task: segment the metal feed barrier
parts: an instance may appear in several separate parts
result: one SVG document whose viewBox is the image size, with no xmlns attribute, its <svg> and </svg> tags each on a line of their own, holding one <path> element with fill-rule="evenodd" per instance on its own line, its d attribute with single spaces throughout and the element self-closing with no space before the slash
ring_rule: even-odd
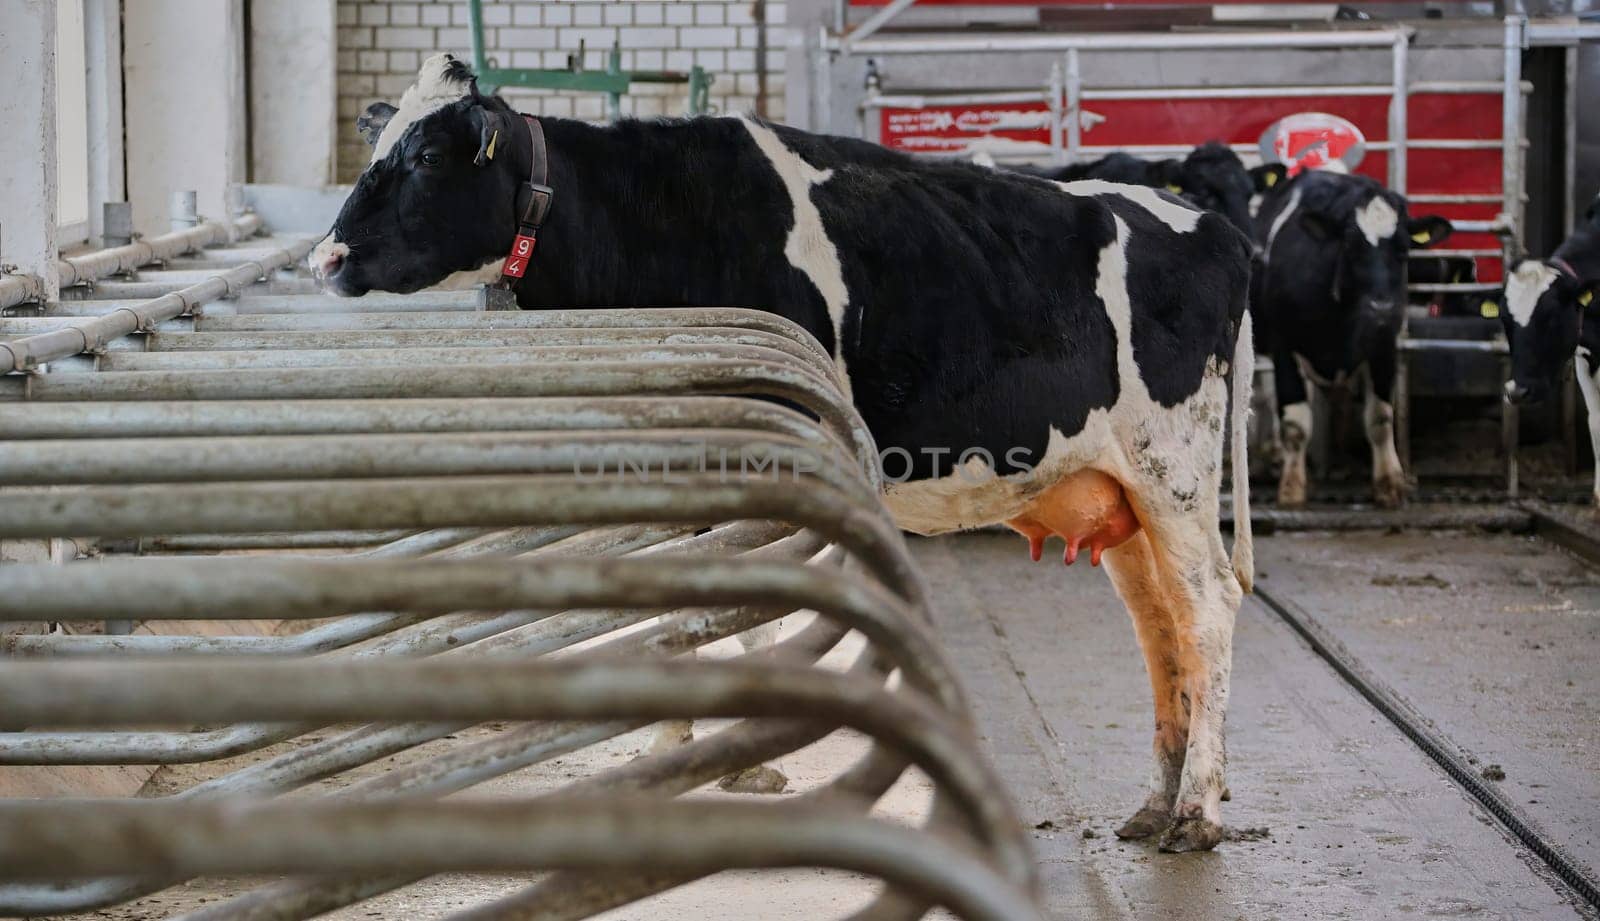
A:
<svg viewBox="0 0 1600 921">
<path fill-rule="evenodd" d="M 451 918 L 584 918 L 729 869 L 817 866 L 856 871 L 884 881 L 857 918 L 916 918 L 940 904 L 969 919 L 1041 918 L 1031 846 L 978 745 L 960 687 L 931 633 L 924 585 L 879 501 L 876 449 L 819 345 L 800 328 L 768 314 L 740 309 L 507 312 L 499 291 L 333 301 L 319 296 L 254 297 L 245 285 L 304 256 L 308 242 L 285 240 L 208 280 L 141 278 L 174 291 L 143 301 L 69 300 L 39 316 L 0 317 L 0 398 L 0 550 L 52 560 L 0 566 L 0 766 L 173 764 L 236 759 L 181 792 L 151 798 L 0 800 L 0 915 L 57 914 L 122 903 L 198 877 L 283 875 L 183 912 L 186 920 L 307 918 L 453 871 L 541 871 L 523 887 Z M 795 797 L 715 800 L 681 795 L 813 744 L 845 727 L 867 736 L 861 756 Z M 626 760 L 597 747 L 655 723 L 705 718 L 735 721 L 685 744 Z M 874 819 L 868 814 L 912 765 L 935 789 L 923 828 Z M 314 623 L 288 635 L 131 634 L 137 623 L 259 619 Z M 443 798 L 521 769 L 540 770 L 549 792 L 492 802 Z M 742 657 L 700 661 L 695 650 L 734 635 L 747 641 Z M 37 624 L 104 622 L 107 634 L 39 632 Z M 789 635 L 774 644 L 749 641 L 785 616 Z M 600 766 L 583 776 L 566 775 L 581 753 Z"/>
</svg>

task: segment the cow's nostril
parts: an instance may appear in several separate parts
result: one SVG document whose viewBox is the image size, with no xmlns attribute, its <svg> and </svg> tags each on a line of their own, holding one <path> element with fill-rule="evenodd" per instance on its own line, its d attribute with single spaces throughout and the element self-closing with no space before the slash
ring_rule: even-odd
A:
<svg viewBox="0 0 1600 921">
<path fill-rule="evenodd" d="M 328 277 L 335 273 L 342 267 L 344 260 L 343 254 L 333 253 L 324 257 L 319 267 L 319 274 L 323 277 Z"/>
</svg>

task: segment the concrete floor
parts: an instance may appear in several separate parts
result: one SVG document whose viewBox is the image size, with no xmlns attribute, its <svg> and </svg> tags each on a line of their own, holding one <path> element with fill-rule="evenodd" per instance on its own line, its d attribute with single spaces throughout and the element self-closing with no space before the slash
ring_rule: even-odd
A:
<svg viewBox="0 0 1600 921">
<path fill-rule="evenodd" d="M 1248 600 L 1238 620 L 1230 724 L 1230 826 L 1269 828 L 1267 841 L 1227 843 L 1211 854 L 1170 856 L 1110 835 L 1141 797 L 1149 742 L 1149 690 L 1127 620 L 1102 573 L 1028 561 L 1022 540 L 1001 533 L 917 541 L 913 548 L 931 582 L 945 644 L 970 684 L 989 748 L 1028 822 L 1054 826 L 1035 834 L 1053 912 L 1064 917 L 1210 919 L 1463 917 L 1513 919 L 1582 917 L 1454 785 L 1349 688 L 1262 604 Z M 1355 535 L 1285 535 L 1257 541 L 1263 584 L 1310 609 L 1456 741 L 1534 787 L 1547 808 L 1536 815 L 1576 851 L 1600 826 L 1600 775 L 1592 768 L 1596 725 L 1594 653 L 1600 648 L 1599 590 L 1587 567 L 1544 545 L 1505 535 Z M 1451 589 L 1421 581 L 1430 567 Z"/>
<path fill-rule="evenodd" d="M 1238 620 L 1230 736 L 1232 802 L 1223 807 L 1230 826 L 1267 828 L 1264 840 L 1227 842 L 1209 855 L 1161 855 L 1150 845 L 1119 842 L 1111 832 L 1142 798 L 1151 723 L 1148 685 L 1126 616 L 1102 572 L 1028 560 L 1024 541 L 1010 534 L 984 533 L 913 541 L 912 548 L 931 584 L 940 634 L 972 697 L 986 745 L 1034 834 L 1052 916 L 1065 918 L 1216 919 L 1469 917 L 1476 919 L 1571 919 L 1583 916 L 1464 794 L 1256 600 L 1247 601 Z M 1470 755 L 1504 767 L 1502 787 L 1559 841 L 1591 866 L 1600 858 L 1600 775 L 1593 766 L 1600 739 L 1600 575 L 1551 546 L 1508 534 L 1282 534 L 1256 542 L 1262 586 L 1300 604 Z M 844 873 L 798 870 L 767 874 L 730 873 L 609 913 L 607 919 L 812 919 L 843 916 L 872 897 L 872 881 Z M 435 878 L 337 913 L 337 919 L 431 918 L 523 888 L 525 875 Z M 469 797 L 528 796 L 631 756 L 645 741 L 637 734 L 479 787 Z M 863 739 L 841 732 L 777 764 L 792 780 L 790 793 L 822 783 L 863 751 Z M 241 881 L 204 879 L 91 918 L 162 918 L 239 891 Z M 914 773 L 892 790 L 878 813 L 905 822 L 925 816 L 930 790 Z M 146 794 L 178 789 L 235 765 L 164 769 Z M 388 769 L 382 761 L 358 772 L 357 778 Z"/>
</svg>

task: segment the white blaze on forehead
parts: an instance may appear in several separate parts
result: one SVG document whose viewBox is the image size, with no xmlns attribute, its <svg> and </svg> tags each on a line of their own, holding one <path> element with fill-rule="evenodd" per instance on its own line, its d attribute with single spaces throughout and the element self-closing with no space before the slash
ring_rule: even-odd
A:
<svg viewBox="0 0 1600 921">
<path fill-rule="evenodd" d="M 1556 282 L 1559 274 L 1553 267 L 1535 260 L 1525 260 L 1516 266 L 1507 282 L 1505 289 L 1506 308 L 1516 326 L 1527 326 L 1542 295 Z"/>
<path fill-rule="evenodd" d="M 403 95 L 396 111 L 385 126 L 373 148 L 372 162 L 385 157 L 413 123 L 431 113 L 468 95 L 471 87 L 470 81 L 459 76 L 464 71 L 457 65 L 455 76 L 451 72 L 456 60 L 451 54 L 440 53 L 427 58 L 422 64 L 416 81 Z"/>
<path fill-rule="evenodd" d="M 1382 195 L 1373 198 L 1364 206 L 1358 209 L 1355 215 L 1356 223 L 1370 244 L 1376 246 L 1383 240 L 1391 238 L 1398 229 L 1398 213 Z"/>
<path fill-rule="evenodd" d="M 836 356 L 842 360 L 842 325 L 849 297 L 837 248 L 826 232 L 820 212 L 811 197 L 811 187 L 827 182 L 833 174 L 832 170 L 818 170 L 785 146 L 779 137 L 768 127 L 741 116 L 740 121 L 776 171 L 791 200 L 794 223 L 787 240 L 784 251 L 789 263 L 809 278 L 824 300 L 834 331 Z"/>
<path fill-rule="evenodd" d="M 1109 182 L 1102 180 L 1081 180 L 1067 183 L 1057 182 L 1057 186 L 1067 193 L 1078 196 L 1118 195 L 1141 206 L 1177 232 L 1186 233 L 1193 231 L 1201 218 L 1203 212 L 1163 197 L 1155 188 Z"/>
</svg>

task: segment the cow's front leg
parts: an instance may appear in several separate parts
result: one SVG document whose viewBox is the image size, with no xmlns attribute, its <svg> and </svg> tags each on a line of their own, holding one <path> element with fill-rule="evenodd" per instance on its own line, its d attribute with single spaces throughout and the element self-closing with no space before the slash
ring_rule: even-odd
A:
<svg viewBox="0 0 1600 921">
<path fill-rule="evenodd" d="M 1595 468 L 1593 496 L 1596 507 L 1600 509 L 1600 382 L 1597 382 L 1593 366 L 1593 357 L 1586 348 L 1580 347 L 1575 354 L 1575 371 L 1578 384 L 1584 400 L 1593 456 L 1596 460 Z"/>
<path fill-rule="evenodd" d="M 1274 358 L 1274 382 L 1279 405 L 1282 466 L 1277 502 L 1283 506 L 1299 506 L 1305 504 L 1307 496 L 1307 452 L 1313 429 L 1313 413 L 1309 402 L 1306 385 L 1292 355 L 1281 350 Z"/>
<path fill-rule="evenodd" d="M 1141 532 L 1123 544 L 1105 551 L 1104 558 L 1108 574 L 1128 610 L 1146 663 L 1154 704 L 1153 760 L 1147 797 L 1135 815 L 1116 831 L 1118 838 L 1141 839 L 1161 834 L 1171 824 L 1173 807 L 1178 794 L 1188 737 L 1188 725 L 1180 705 L 1181 670 L 1173 618 L 1146 534 Z"/>
<path fill-rule="evenodd" d="M 1372 362 L 1364 407 L 1364 427 L 1371 451 L 1374 500 L 1380 507 L 1397 508 L 1403 503 L 1405 491 L 1405 477 L 1397 453 L 1394 435 L 1394 409 L 1390 401 L 1394 382 L 1395 367 L 1392 360 Z"/>
</svg>

